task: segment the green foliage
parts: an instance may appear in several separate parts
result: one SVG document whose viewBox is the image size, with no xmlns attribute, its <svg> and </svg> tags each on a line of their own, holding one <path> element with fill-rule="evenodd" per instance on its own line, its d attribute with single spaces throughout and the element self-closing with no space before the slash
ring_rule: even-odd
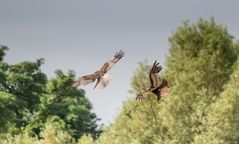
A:
<svg viewBox="0 0 239 144">
<path fill-rule="evenodd" d="M 16 117 L 15 113 L 10 109 L 8 108 L 15 103 L 15 99 L 14 98 L 11 94 L 4 92 L 0 91 L 0 111 L 1 115 L 0 120 L 0 132 L 6 132 L 11 128 L 14 123 L 14 121 Z"/>
<path fill-rule="evenodd" d="M 38 143 L 37 142 L 37 138 L 35 137 L 31 137 L 27 134 L 21 134 L 14 136 L 12 136 L 9 134 L 4 136 L 0 139 L 0 143 L 3 144 L 40 144 Z"/>
<path fill-rule="evenodd" d="M 1 115 L 0 120 L 0 133 L 5 132 L 6 132 L 11 129 L 12 126 L 14 126 L 14 122 L 16 118 L 16 116 L 15 112 L 10 109 L 16 102 L 16 100 L 13 94 L 9 93 L 7 89 L 6 88 L 6 82 L 7 76 L 6 71 L 8 68 L 8 66 L 5 62 L 4 64 L 3 58 L 5 54 L 5 52 L 8 48 L 4 46 L 0 46 L 0 111 Z"/>
<path fill-rule="evenodd" d="M 1 45 L 0 46 L 0 62 L 2 62 L 5 55 L 6 54 L 5 51 L 9 49 L 5 46 Z"/>
<path fill-rule="evenodd" d="M 228 143 L 238 141 L 238 119 L 234 117 L 238 116 L 238 107 L 235 105 L 239 102 L 237 98 L 238 91 L 237 89 L 238 85 L 234 83 L 230 84 L 230 78 L 238 53 L 238 48 L 233 42 L 232 37 L 222 25 L 217 25 L 212 18 L 210 21 L 200 20 L 195 24 L 190 24 L 186 21 L 183 26 L 178 28 L 170 39 L 171 46 L 169 55 L 167 59 L 165 77 L 169 80 L 172 85 L 170 92 L 164 101 L 158 103 L 155 96 L 149 96 L 144 102 L 139 102 L 131 99 L 124 103 L 123 107 L 119 115 L 115 121 L 100 137 L 95 143 L 106 144 L 118 144 L 127 143 L 131 144 L 180 143 L 184 144 L 189 143 Z M 149 86 L 150 82 L 148 78 L 148 74 L 151 67 L 147 62 L 141 62 L 139 67 L 135 72 L 131 82 L 132 88 L 130 92 L 134 94 L 141 92 Z M 223 91 L 228 82 L 229 82 L 230 91 L 225 95 Z M 234 81 L 238 80 L 234 78 Z"/>
<path fill-rule="evenodd" d="M 62 122 L 67 125 L 67 130 L 71 132 L 72 136 L 77 139 L 86 133 L 92 134 L 95 138 L 99 135 L 101 131 L 96 124 L 97 120 L 96 115 L 90 111 L 92 107 L 91 103 L 86 99 L 85 94 L 83 90 L 79 90 L 75 88 L 66 88 L 67 84 L 68 84 L 69 80 L 73 78 L 74 74 L 70 71 L 68 75 L 64 75 L 63 72 L 58 70 L 56 73 L 56 78 L 53 79 L 47 82 L 47 94 L 42 97 L 41 101 L 42 101 L 39 112 L 37 114 L 33 119 L 32 123 L 28 128 L 34 129 L 37 134 L 40 130 L 38 129 L 47 121 L 53 121 Z"/>
<path fill-rule="evenodd" d="M 5 83 L 6 83 L 5 88 L 7 92 L 12 94 L 16 100 L 16 103 L 13 104 L 11 109 L 15 112 L 17 117 L 16 122 L 16 126 L 19 128 L 28 124 L 29 121 L 33 114 L 34 113 L 38 110 L 38 107 L 40 103 L 40 97 L 45 94 L 46 85 L 47 79 L 45 74 L 41 72 L 40 67 L 44 60 L 40 59 L 35 62 L 24 62 L 17 64 L 13 65 L 9 65 L 5 75 L 7 75 Z"/>
<path fill-rule="evenodd" d="M 132 78 L 131 79 L 131 86 L 132 86 L 131 90 L 128 91 L 133 94 L 142 92 L 143 91 L 147 89 L 150 85 L 149 77 L 149 73 L 151 69 L 152 66 L 150 64 L 149 65 L 147 60 L 142 61 L 144 62 L 140 62 L 138 63 L 139 67 L 134 71 L 134 74 Z"/>
<path fill-rule="evenodd" d="M 68 144 L 72 142 L 73 141 L 71 135 L 66 132 L 68 131 L 64 131 L 61 126 L 60 128 L 58 123 L 46 123 L 44 128 L 40 135 L 41 138 L 40 143 L 45 144 Z"/>
<path fill-rule="evenodd" d="M 91 135 L 86 135 L 82 136 L 80 140 L 79 140 L 77 144 L 93 144 L 94 142 Z"/>
<path fill-rule="evenodd" d="M 170 50 L 170 54 L 167 60 L 167 76 L 170 82 L 172 82 L 173 86 L 171 93 L 168 100 L 168 104 L 163 109 L 165 114 L 163 118 L 163 125 L 167 127 L 169 136 L 170 143 L 191 143 L 196 135 L 202 132 L 201 126 L 203 121 L 207 116 L 208 111 L 213 103 L 218 99 L 218 95 L 222 92 L 224 84 L 228 82 L 230 73 L 232 72 L 232 66 L 236 58 L 235 48 L 233 44 L 232 37 L 223 26 L 215 24 L 214 20 L 212 19 L 208 21 L 201 20 L 196 24 L 189 25 L 187 21 L 181 28 L 180 26 L 174 35 L 170 39 L 171 46 Z"/>
<path fill-rule="evenodd" d="M 48 81 L 45 76 L 40 70 L 42 60 L 33 63 L 29 62 L 25 62 L 14 65 L 7 65 L 3 60 L 6 48 L 0 48 L 0 112 L 4 115 L 0 119 L 0 143 L 11 143 L 66 144 L 154 144 L 163 143 L 172 144 L 176 143 L 183 144 L 191 143 L 200 144 L 226 144 L 237 143 L 239 140 L 239 93 L 238 89 L 239 85 L 239 60 L 237 60 L 239 52 L 239 43 L 235 42 L 224 26 L 216 24 L 213 19 L 207 21 L 200 19 L 197 23 L 191 24 L 187 21 L 173 33 L 169 40 L 170 42 L 170 49 L 166 65 L 165 76 L 159 75 L 158 80 L 160 84 L 162 77 L 166 77 L 172 86 L 170 91 L 164 101 L 158 102 L 153 94 L 141 102 L 134 99 L 130 99 L 125 102 L 118 116 L 113 124 L 105 128 L 101 136 L 96 139 L 100 132 L 96 124 L 97 119 L 94 113 L 91 112 L 92 106 L 85 96 L 84 91 L 73 88 L 66 87 L 68 81 L 74 77 L 73 71 L 65 75 L 61 70 L 56 71 L 56 77 Z M 134 95 L 143 91 L 150 86 L 149 75 L 151 66 L 145 61 L 140 63 L 132 78 L 130 93 Z"/>
<path fill-rule="evenodd" d="M 22 133 L 18 135 L 12 136 L 9 134 L 2 136 L 1 140 L 0 138 L 0 143 L 3 144 L 73 144 L 75 143 L 71 136 L 67 132 L 63 130 L 61 124 L 57 123 L 45 123 L 44 127 L 40 135 L 40 139 L 36 136 L 31 136 L 27 133 Z"/>
<path fill-rule="evenodd" d="M 46 126 L 46 123 L 51 122 L 55 122 L 59 125 L 64 125 L 64 130 L 74 138 L 72 139 L 77 139 L 83 135 L 89 133 L 95 138 L 99 135 L 101 131 L 96 124 L 98 120 L 95 114 L 91 112 L 92 106 L 90 102 L 85 98 L 85 91 L 74 88 L 67 87 L 69 80 L 74 78 L 74 74 L 71 70 L 66 76 L 61 70 L 56 71 L 56 78 L 49 80 L 47 78 L 40 68 L 44 61 L 43 59 L 36 60 L 36 62 L 29 62 L 27 61 L 12 65 L 7 64 L 3 60 L 6 51 L 9 48 L 1 46 L 0 49 L 0 111 L 2 115 L 0 119 L 0 134 L 6 133 L 19 135 L 11 137 L 15 140 L 19 139 L 19 143 L 27 143 L 27 141 L 20 142 L 20 140 L 30 136 L 41 135 L 41 129 Z"/>
<path fill-rule="evenodd" d="M 213 104 L 211 109 L 206 120 L 205 120 L 203 124 L 203 129 L 204 127 L 205 131 L 196 137 L 195 143 L 204 143 L 206 144 L 209 140 L 211 143 L 218 144 L 227 144 L 238 143 L 239 141 L 239 104 L 238 106 L 239 98 L 239 94 L 238 90 L 239 84 L 238 77 L 239 79 L 239 59 L 235 65 L 235 69 L 231 76 L 230 82 L 226 86 L 224 91 L 220 94 L 220 99 Z"/>
</svg>

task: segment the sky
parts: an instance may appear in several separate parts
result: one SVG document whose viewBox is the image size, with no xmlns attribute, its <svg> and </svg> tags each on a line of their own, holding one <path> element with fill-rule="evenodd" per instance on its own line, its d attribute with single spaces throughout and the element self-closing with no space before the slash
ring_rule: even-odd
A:
<svg viewBox="0 0 239 144">
<path fill-rule="evenodd" d="M 137 67 L 137 63 L 147 59 L 150 64 L 157 60 L 164 66 L 169 47 L 168 39 L 177 28 L 182 25 L 183 20 L 189 20 L 194 23 L 200 18 L 209 19 L 213 16 L 216 22 L 227 27 L 230 33 L 238 40 L 239 30 L 239 1 L 235 0 L 182 0 L 178 1 L 168 0 L 105 0 L 45 0 L 0 0 L 0 45 L 5 45 L 10 48 L 5 58 L 6 63 L 15 64 L 24 61 L 34 61 L 39 58 L 45 58 L 45 63 L 42 67 L 42 71 L 47 74 L 49 79 L 54 77 L 54 71 L 60 69 L 66 72 L 73 69 L 78 77 L 84 75 L 94 72 L 105 62 L 114 56 L 114 54 L 122 48 L 126 53 L 125 57 L 120 60 L 110 71 L 112 78 L 109 86 L 100 91 L 93 90 L 94 83 L 82 87 L 86 92 L 86 97 L 90 100 L 94 107 L 93 111 L 102 119 L 99 123 L 109 124 L 114 121 L 121 109 L 124 101 L 136 96 L 128 93 L 130 86 L 130 81 L 134 71 Z"/>
</svg>

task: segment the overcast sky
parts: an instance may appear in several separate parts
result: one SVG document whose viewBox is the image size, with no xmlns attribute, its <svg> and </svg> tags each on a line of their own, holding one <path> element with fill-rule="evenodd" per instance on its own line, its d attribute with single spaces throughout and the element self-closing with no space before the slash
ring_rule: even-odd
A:
<svg viewBox="0 0 239 144">
<path fill-rule="evenodd" d="M 169 47 L 168 38 L 184 20 L 188 19 L 194 22 L 200 18 L 209 19 L 212 15 L 217 22 L 226 26 L 231 34 L 238 38 L 239 30 L 239 1 L 235 0 L 179 0 L 181 1 L 172 0 L 81 0 L 0 0 L 0 44 L 8 46 L 10 49 L 7 53 L 6 62 L 13 64 L 28 60 L 33 61 L 39 58 L 45 58 L 45 63 L 42 67 L 43 72 L 47 74 L 49 78 L 53 78 L 55 69 L 62 69 L 65 73 L 70 69 L 74 70 L 77 76 L 84 75 L 93 72 L 114 55 L 118 51 L 123 48 L 126 52 L 126 56 L 110 71 L 113 79 L 108 87 L 101 91 L 93 91 L 94 83 L 83 87 L 86 91 L 86 97 L 93 103 L 94 111 L 98 117 L 102 119 L 101 123 L 107 124 L 115 119 L 121 108 L 123 101 L 135 96 L 129 94 L 130 84 L 130 79 L 138 62 L 148 59 L 151 64 L 155 59 L 164 64 L 167 52 Z"/>
</svg>

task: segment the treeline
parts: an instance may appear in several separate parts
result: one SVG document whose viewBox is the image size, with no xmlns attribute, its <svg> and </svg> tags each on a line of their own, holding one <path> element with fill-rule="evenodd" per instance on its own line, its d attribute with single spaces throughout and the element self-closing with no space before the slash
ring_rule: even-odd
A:
<svg viewBox="0 0 239 144">
<path fill-rule="evenodd" d="M 233 39 L 233 37 L 223 25 L 216 24 L 213 19 L 208 21 L 200 19 L 197 23 L 184 22 L 183 25 L 176 30 L 169 39 L 170 47 L 166 62 L 165 73 L 158 78 L 160 82 L 165 76 L 172 86 L 171 90 L 164 101 L 158 102 L 153 94 L 142 102 L 137 101 L 133 98 L 125 102 L 120 113 L 113 124 L 105 128 L 102 134 L 95 140 L 93 134 L 86 134 L 78 140 L 74 139 L 69 132 L 52 123 L 46 123 L 37 136 L 32 136 L 28 133 L 22 133 L 15 136 L 10 136 L 4 139 L 4 143 L 16 143 L 18 142 L 63 144 L 64 143 L 93 144 L 158 144 L 162 143 L 169 144 L 231 144 L 239 142 L 239 64 L 238 56 L 239 51 L 239 43 Z M 147 62 L 141 62 L 132 77 L 130 92 L 134 95 L 146 89 L 150 83 L 148 77 L 152 62 L 149 63 Z M 9 100 L 10 105 L 16 99 L 8 99 L 14 94 L 7 93 L 4 98 Z M 6 115 L 6 118 L 14 117 L 16 114 L 11 115 Z M 8 113 L 8 109 L 4 107 L 3 112 Z M 55 93 L 59 92 L 63 89 L 55 89 Z"/>
</svg>

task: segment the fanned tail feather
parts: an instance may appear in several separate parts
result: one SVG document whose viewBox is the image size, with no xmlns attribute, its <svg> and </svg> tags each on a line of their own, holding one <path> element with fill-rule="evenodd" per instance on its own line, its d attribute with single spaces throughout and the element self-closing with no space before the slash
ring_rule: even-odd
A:
<svg viewBox="0 0 239 144">
<path fill-rule="evenodd" d="M 93 88 L 96 90 L 100 90 L 104 88 L 108 85 L 109 85 L 109 83 L 112 79 L 110 75 L 106 73 L 100 80 L 98 84 Z"/>
</svg>

